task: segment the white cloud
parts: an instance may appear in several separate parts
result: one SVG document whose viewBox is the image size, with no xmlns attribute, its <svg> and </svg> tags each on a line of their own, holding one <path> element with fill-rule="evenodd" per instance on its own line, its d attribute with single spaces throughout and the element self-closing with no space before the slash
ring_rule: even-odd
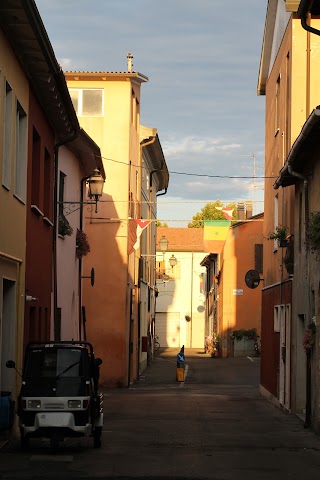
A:
<svg viewBox="0 0 320 480">
<path fill-rule="evenodd" d="M 261 2 L 253 0 L 229 0 L 227 9 L 233 13 L 226 17 L 226 5 L 224 0 L 137 0 L 114 0 L 89 2 L 85 0 L 35 0 L 58 60 L 64 70 L 111 71 L 126 71 L 128 50 L 134 54 L 134 69 L 149 77 L 149 82 L 142 86 L 141 99 L 141 120 L 144 125 L 157 128 L 169 171 L 214 175 L 250 176 L 254 173 L 251 155 L 255 153 L 257 165 L 263 165 L 264 151 L 264 97 L 256 97 L 256 90 L 267 1 Z M 253 179 L 242 179 L 212 178 L 171 174 L 168 194 L 173 198 L 201 200 L 222 198 L 233 200 L 247 198 L 253 194 Z M 178 203 L 168 214 L 176 216 L 191 215 L 192 209 Z M 257 176 L 262 174 L 263 170 L 257 170 Z M 160 203 L 167 195 L 158 199 Z"/>
</svg>

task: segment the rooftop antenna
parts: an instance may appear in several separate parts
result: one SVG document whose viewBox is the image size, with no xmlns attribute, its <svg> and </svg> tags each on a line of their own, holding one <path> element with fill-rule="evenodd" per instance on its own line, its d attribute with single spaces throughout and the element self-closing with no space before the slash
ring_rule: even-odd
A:
<svg viewBox="0 0 320 480">
<path fill-rule="evenodd" d="M 253 153 L 249 155 L 239 155 L 242 157 L 251 157 L 253 160 L 253 208 L 256 209 L 256 189 L 260 186 L 257 186 L 256 181 L 256 155 Z"/>
<path fill-rule="evenodd" d="M 127 58 L 127 69 L 129 73 L 132 73 L 133 63 L 133 55 L 129 52 L 128 51 Z"/>
</svg>

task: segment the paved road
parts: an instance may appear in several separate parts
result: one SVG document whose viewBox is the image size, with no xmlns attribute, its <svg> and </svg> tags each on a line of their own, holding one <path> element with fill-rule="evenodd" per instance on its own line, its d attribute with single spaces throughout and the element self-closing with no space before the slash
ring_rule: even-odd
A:
<svg viewBox="0 0 320 480">
<path fill-rule="evenodd" d="M 91 439 L 67 440 L 55 454 L 51 452 L 47 441 L 34 441 L 29 453 L 22 453 L 15 439 L 0 450 L 0 479 L 75 479 L 88 478 L 155 479 L 268 480 L 299 479 L 306 477 L 312 480 L 319 479 L 320 465 L 320 438 L 311 431 L 304 429 L 300 420 L 281 411 L 259 396 L 259 358 L 215 359 L 194 350 L 186 350 L 186 378 L 184 383 L 176 382 L 175 375 L 177 350 L 160 351 L 151 367 L 142 374 L 139 382 L 130 389 L 114 390 L 105 392 L 105 423 L 103 433 L 103 447 L 99 450 L 93 449 Z"/>
</svg>

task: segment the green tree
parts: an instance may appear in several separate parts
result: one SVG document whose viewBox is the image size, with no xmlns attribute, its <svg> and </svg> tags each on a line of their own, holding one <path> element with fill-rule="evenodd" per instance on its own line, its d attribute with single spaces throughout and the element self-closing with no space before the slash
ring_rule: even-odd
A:
<svg viewBox="0 0 320 480">
<path fill-rule="evenodd" d="M 164 222 L 163 224 L 161 221 L 157 220 L 156 222 L 156 226 L 159 227 L 161 227 L 168 228 L 168 224 Z"/>
<path fill-rule="evenodd" d="M 226 206 L 222 204 L 221 200 L 215 200 L 217 201 L 207 203 L 201 210 L 201 211 L 197 213 L 192 217 L 192 221 L 188 223 L 188 228 L 204 228 L 204 220 L 224 220 L 226 219 L 223 212 L 215 207 L 220 207 L 233 208 L 233 212 L 232 217 L 235 221 L 237 218 L 237 210 L 236 203 L 231 203 Z"/>
</svg>

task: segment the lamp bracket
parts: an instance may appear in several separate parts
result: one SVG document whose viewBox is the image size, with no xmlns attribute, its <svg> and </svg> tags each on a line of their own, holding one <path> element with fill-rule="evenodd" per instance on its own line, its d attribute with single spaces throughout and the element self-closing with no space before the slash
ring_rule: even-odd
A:
<svg viewBox="0 0 320 480">
<path fill-rule="evenodd" d="M 95 213 L 97 213 L 97 201 L 93 201 L 75 202 L 71 201 L 73 202 L 56 202 L 60 205 L 63 205 L 64 215 L 67 216 L 72 213 L 76 211 L 80 210 L 81 206 L 86 205 L 95 205 Z M 92 207 L 88 207 L 90 212 L 91 210 L 92 212 Z"/>
</svg>

